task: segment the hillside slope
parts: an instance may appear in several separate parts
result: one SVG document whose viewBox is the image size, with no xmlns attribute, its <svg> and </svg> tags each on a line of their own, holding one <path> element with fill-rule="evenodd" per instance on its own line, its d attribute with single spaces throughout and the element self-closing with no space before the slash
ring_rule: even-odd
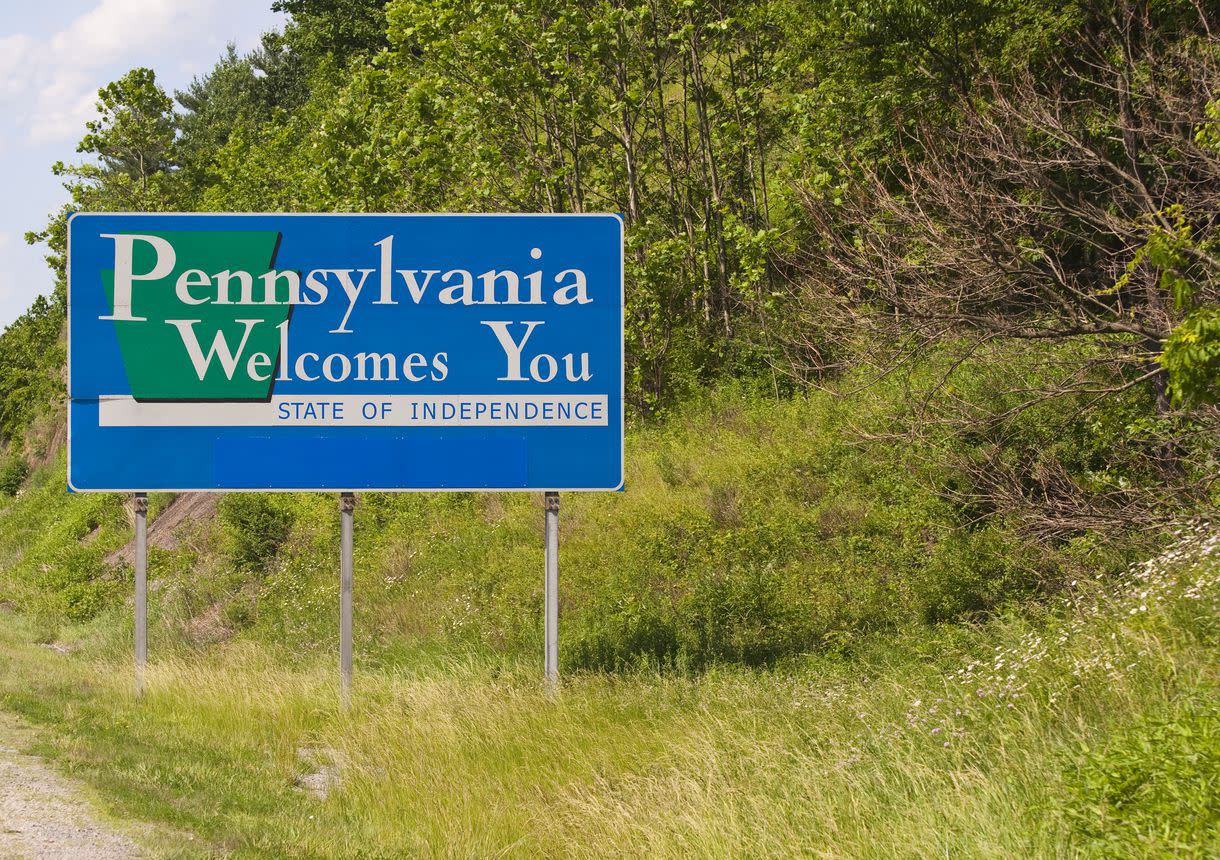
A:
<svg viewBox="0 0 1220 860">
<path fill-rule="evenodd" d="M 935 465 L 934 442 L 868 441 L 869 424 L 890 421 L 901 393 L 880 389 L 855 399 L 824 392 L 778 401 L 727 387 L 629 435 L 627 491 L 621 494 L 565 494 L 561 514 L 561 601 L 564 668 L 612 670 L 649 666 L 695 672 L 719 664 L 769 665 L 810 652 L 845 649 L 860 637 L 982 617 L 1009 603 L 1052 593 L 1081 570 L 1119 570 L 1139 542 L 1087 537 L 1056 543 L 1031 540 L 1002 518 L 979 519 L 977 512 L 949 501 L 947 488 L 964 480 L 952 467 Z M 357 644 L 365 659 L 413 659 L 410 654 L 472 651 L 511 660 L 540 648 L 541 500 L 537 494 L 403 494 L 361 493 L 356 518 Z M 333 650 L 336 634 L 338 499 L 324 494 L 239 494 L 216 498 L 151 496 L 154 652 L 237 636 L 300 652 Z M 115 495 L 67 495 L 62 458 L 36 471 L 16 498 L 0 509 L 0 597 L 36 618 L 51 640 L 86 621 L 99 636 L 125 629 L 129 613 L 131 521 L 126 500 Z"/>
<path fill-rule="evenodd" d="M 65 493 L 62 453 L 37 469 L 0 511 L 0 705 L 47 730 L 45 753 L 94 785 L 117 813 L 187 830 L 236 857 L 397 857 L 406 854 L 820 856 L 1208 856 L 1217 849 L 1219 542 L 1207 527 L 1176 536 L 1177 548 L 1122 573 L 1147 538 L 1089 534 L 1052 542 L 952 501 L 962 477 L 924 436 L 898 445 L 889 430 L 906 393 L 877 385 L 861 397 L 823 392 L 778 401 L 729 386 L 629 434 L 627 493 L 564 495 L 561 517 L 561 663 L 566 681 L 556 697 L 540 686 L 541 499 L 515 494 L 361 494 L 356 515 L 357 708 L 347 716 L 336 709 L 338 499 L 325 495 L 230 495 L 211 500 L 152 496 L 150 695 L 132 698 L 128 499 Z M 1056 457 L 1082 443 L 1062 438 Z"/>
</svg>

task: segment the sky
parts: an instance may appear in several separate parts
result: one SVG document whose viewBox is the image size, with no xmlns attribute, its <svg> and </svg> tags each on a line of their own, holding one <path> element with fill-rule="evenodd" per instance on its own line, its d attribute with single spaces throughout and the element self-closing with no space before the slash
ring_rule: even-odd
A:
<svg viewBox="0 0 1220 860">
<path fill-rule="evenodd" d="M 94 116 L 97 90 L 135 66 L 154 68 L 159 83 L 169 94 L 209 71 L 231 40 L 242 53 L 256 46 L 262 33 L 282 26 L 283 16 L 270 12 L 270 0 L 0 0 L 0 318 L 0 330 L 20 315 L 37 295 L 51 292 L 53 279 L 44 261 L 45 248 L 24 243 L 25 231 L 45 227 L 47 216 L 66 201 L 67 193 L 49 168 L 56 160 L 71 163 L 84 159 L 75 150 L 87 120 Z"/>
</svg>

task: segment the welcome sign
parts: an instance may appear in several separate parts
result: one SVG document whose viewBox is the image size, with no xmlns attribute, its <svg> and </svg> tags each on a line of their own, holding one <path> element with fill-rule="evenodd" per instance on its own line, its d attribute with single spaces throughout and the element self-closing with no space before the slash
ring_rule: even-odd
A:
<svg viewBox="0 0 1220 860">
<path fill-rule="evenodd" d="M 623 226 L 618 215 L 257 215 L 77 213 L 68 222 L 69 488 L 78 491 L 223 490 L 616 490 L 623 481 Z"/>
</svg>

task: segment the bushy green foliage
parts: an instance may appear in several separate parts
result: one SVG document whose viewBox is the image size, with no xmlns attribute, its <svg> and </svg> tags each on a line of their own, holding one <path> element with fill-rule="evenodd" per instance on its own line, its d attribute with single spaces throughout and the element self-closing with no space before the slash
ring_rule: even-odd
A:
<svg viewBox="0 0 1220 860">
<path fill-rule="evenodd" d="M 34 472 L 20 498 L 0 511 L 0 596 L 0 601 L 9 601 L 43 622 L 51 631 L 63 623 L 88 620 L 125 598 L 131 570 L 107 562 L 107 556 L 130 539 L 131 523 L 121 497 L 110 495 L 66 495 L 62 455 L 57 465 Z"/>
<path fill-rule="evenodd" d="M 1161 360 L 1170 377 L 1169 391 L 1176 404 L 1185 405 L 1217 402 L 1220 398 L 1220 314 L 1220 308 L 1198 304 L 1197 299 L 1200 285 L 1181 275 L 1181 270 L 1190 271 L 1191 257 L 1213 255 L 1220 247 L 1220 240 L 1198 240 L 1192 225 L 1178 218 L 1170 231 L 1163 230 L 1154 235 L 1161 259 L 1157 264 L 1171 280 L 1174 298 L 1180 307 L 1190 308 L 1190 312 L 1172 332 L 1166 342 Z M 1220 100 L 1208 104 L 1208 120 L 1200 124 L 1196 132 L 1197 142 L 1220 154 Z"/>
<path fill-rule="evenodd" d="M 1220 345 L 1220 308 L 1202 308 L 1191 313 L 1171 334 L 1166 343 L 1161 362 L 1170 375 L 1170 393 L 1178 404 L 1214 403 L 1220 396 Z"/>
<path fill-rule="evenodd" d="M 1122 454 L 1121 427 L 1100 426 L 1068 405 L 1048 404 L 1011 427 L 1008 438 L 908 437 L 903 446 L 860 434 L 891 429 L 911 378 L 842 396 L 827 392 L 779 400 L 725 385 L 628 434 L 627 489 L 622 495 L 572 494 L 561 499 L 561 569 L 565 667 L 616 670 L 651 665 L 692 671 L 727 663 L 765 665 L 806 652 L 850 650 L 861 637 L 931 624 L 980 619 L 1023 599 L 1054 592 L 1080 566 L 1122 566 L 1133 545 L 1119 531 L 1093 541 L 1049 542 L 1025 536 L 1014 513 L 981 510 L 973 497 L 977 466 L 1004 449 L 1015 454 L 990 468 L 1034 473 L 1065 465 L 1078 480 L 1117 483 L 1139 480 L 1144 457 Z M 541 643 L 536 611 L 541 600 L 540 500 L 516 494 L 361 494 L 357 512 L 357 579 L 362 582 L 358 630 L 371 649 L 475 646 L 508 653 L 531 653 Z M 310 646 L 332 638 L 338 508 L 332 496 L 291 496 L 291 531 L 260 587 L 254 633 Z M 1019 399 L 1009 380 L 1027 379 L 1028 369 L 1001 353 L 989 364 L 963 368 L 959 396 Z M 944 368 L 933 361 L 919 379 L 938 379 Z"/>
<path fill-rule="evenodd" d="M 263 569 L 274 556 L 288 536 L 292 523 L 292 511 L 284 500 L 273 495 L 256 493 L 233 493 L 223 497 L 219 505 L 219 516 L 225 530 L 227 554 L 232 563 L 241 570 L 256 571 Z"/>
<path fill-rule="evenodd" d="M 0 494 L 11 496 L 15 496 L 29 473 L 28 465 L 23 457 L 16 453 L 12 453 L 0 460 Z"/>
<path fill-rule="evenodd" d="M 1031 539 L 1001 517 L 984 517 L 967 498 L 972 474 L 953 465 L 951 454 L 972 465 L 991 450 L 992 440 L 912 439 L 900 447 L 859 432 L 890 427 L 904 387 L 888 383 L 844 397 L 828 392 L 778 399 L 725 385 L 628 434 L 627 491 L 621 494 L 570 494 L 561 499 L 561 586 L 565 669 L 630 670 L 643 665 L 693 672 L 724 664 L 770 665 L 810 652 L 850 652 L 861 639 L 936 624 L 978 620 L 1026 598 L 1051 593 L 1080 566 L 1122 565 L 1132 545 L 1119 532 L 1098 543 L 1051 544 Z M 473 648 L 506 655 L 531 654 L 540 646 L 541 500 L 522 494 L 367 494 L 359 495 L 356 519 L 357 633 L 366 652 L 385 656 L 423 649 Z M 338 504 L 329 495 L 236 493 L 225 496 L 199 538 L 152 556 L 153 577 L 166 579 L 176 608 L 164 618 L 187 637 L 194 619 L 218 610 L 227 630 L 307 651 L 328 646 L 335 634 Z M 14 531 L 11 580 L 18 595 L 66 618 L 64 588 L 85 588 L 91 596 L 74 613 L 86 616 L 123 595 L 87 533 L 100 520 L 98 497 L 55 496 L 63 476 L 62 467 L 36 475 L 35 488 L 0 515 L 7 528 L 51 518 L 58 524 L 29 549 Z M 1021 444 L 1083 471 L 1107 440 L 1067 414 L 1054 432 L 1032 421 Z M 1000 368 L 976 370 L 979 385 L 994 384 Z M 38 556 L 56 560 L 43 571 Z"/>
<path fill-rule="evenodd" d="M 1220 700 L 1213 693 L 1183 704 L 1170 718 L 1143 719 L 1096 748 L 1085 747 L 1074 766 L 1065 774 L 1070 799 L 1063 811 L 1083 843 L 1102 857 L 1138 859 L 1153 856 L 1188 858 L 1213 857 L 1220 849 Z"/>
<path fill-rule="evenodd" d="M 60 338 L 64 316 L 62 299 L 49 300 L 39 296 L 29 310 L 0 333 L 0 442 L 13 442 L 18 440 L 35 417 L 47 410 L 49 403 L 63 393 L 62 369 L 66 354 Z"/>
</svg>

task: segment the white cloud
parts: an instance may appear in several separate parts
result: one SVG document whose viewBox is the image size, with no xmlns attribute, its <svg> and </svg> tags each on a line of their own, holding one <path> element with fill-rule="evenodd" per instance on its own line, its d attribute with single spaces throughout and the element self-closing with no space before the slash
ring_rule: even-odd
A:
<svg viewBox="0 0 1220 860">
<path fill-rule="evenodd" d="M 51 36 L 41 39 L 22 33 L 0 37 L 0 103 L 14 103 L 8 113 L 28 143 L 37 144 L 69 141 L 82 134 L 84 122 L 93 115 L 97 88 L 109 78 L 105 71 L 118 63 L 127 69 L 139 65 L 157 67 L 172 62 L 179 66 L 201 42 L 212 44 L 225 42 L 223 32 L 245 0 L 101 0 Z"/>
<path fill-rule="evenodd" d="M 98 88 L 136 66 L 155 68 L 160 84 L 168 91 L 185 85 L 194 75 L 208 72 L 231 39 L 248 51 L 264 30 L 283 24 L 283 15 L 272 12 L 268 0 L 0 0 L 0 164 L 6 203 L 0 207 L 0 328 L 19 315 L 36 294 L 49 292 L 53 283 L 43 259 L 46 249 L 27 246 L 21 239 L 27 229 L 44 226 L 47 213 L 55 211 L 65 198 L 61 182 L 47 168 L 57 160 L 76 161 L 75 144 L 85 132 L 84 123 L 93 117 Z"/>
<path fill-rule="evenodd" d="M 22 284 L 16 283 L 10 278 L 2 278 L 0 282 L 0 332 L 5 328 L 5 321 L 16 317 L 19 313 L 24 302 L 20 300 L 24 298 Z M 7 268 L 13 255 L 14 235 L 6 231 L 0 231 L 0 266 Z"/>
<path fill-rule="evenodd" d="M 99 69 L 121 60 L 133 65 L 179 54 L 215 26 L 216 14 L 210 0 L 104 0 L 46 40 L 44 46 L 32 45 L 33 40 L 18 34 L 28 58 L 39 57 L 25 67 L 33 66 L 36 96 L 24 127 L 29 144 L 55 143 L 77 137 L 94 111 Z"/>
<path fill-rule="evenodd" d="M 0 103 L 11 101 L 22 96 L 28 89 L 33 70 L 32 65 L 34 60 L 35 40 L 23 33 L 0 37 Z"/>
<path fill-rule="evenodd" d="M 26 118 L 27 139 L 30 143 L 37 144 L 71 140 L 83 135 L 85 122 L 94 116 L 97 89 L 89 75 L 81 71 L 63 70 L 58 77 L 38 90 L 31 116 Z"/>
<path fill-rule="evenodd" d="M 61 62 L 83 62 L 93 66 L 104 65 L 131 53 L 133 49 L 162 49 L 193 41 L 208 24 L 207 10 L 212 4 L 205 0 L 102 0 L 95 8 L 81 16 L 50 39 L 52 54 Z"/>
</svg>

